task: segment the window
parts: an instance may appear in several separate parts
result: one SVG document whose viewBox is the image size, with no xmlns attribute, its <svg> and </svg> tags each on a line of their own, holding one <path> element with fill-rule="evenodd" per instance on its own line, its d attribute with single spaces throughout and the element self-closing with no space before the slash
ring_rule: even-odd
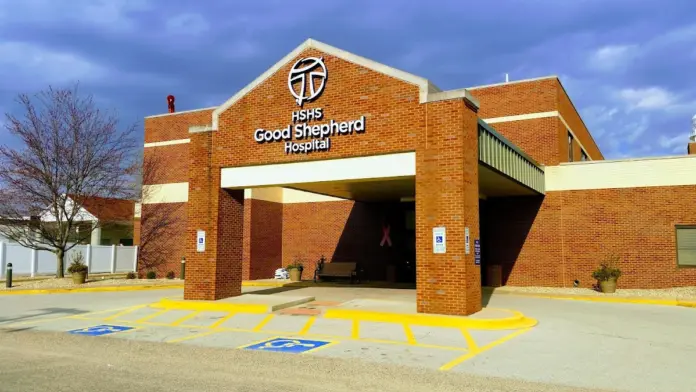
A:
<svg viewBox="0 0 696 392">
<path fill-rule="evenodd" d="M 581 150 L 581 161 L 587 161 L 588 159 L 588 157 L 584 150 Z"/>
<path fill-rule="evenodd" d="M 574 161 L 573 156 L 573 137 L 571 133 L 569 131 L 568 133 L 568 162 L 572 162 Z"/>
<path fill-rule="evenodd" d="M 679 267 L 696 267 L 696 226 L 676 226 L 677 263 Z"/>
</svg>

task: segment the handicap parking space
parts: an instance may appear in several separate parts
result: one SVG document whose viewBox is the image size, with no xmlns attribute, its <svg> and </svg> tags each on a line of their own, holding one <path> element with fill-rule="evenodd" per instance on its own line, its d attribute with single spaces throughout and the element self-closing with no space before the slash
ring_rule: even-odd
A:
<svg viewBox="0 0 696 392">
<path fill-rule="evenodd" d="M 460 328 L 410 326 L 403 323 L 396 323 L 335 319 L 312 315 L 288 315 L 276 313 L 257 314 L 240 312 L 170 309 L 144 304 L 129 307 L 68 316 L 35 323 L 32 327 L 38 330 L 57 331 L 97 338 L 113 338 L 237 349 L 261 352 L 312 355 L 341 358 L 359 357 L 365 360 L 439 369 L 456 359 L 474 353 L 481 345 L 474 342 L 471 333 Z M 494 336 L 501 336 L 501 330 Z"/>
</svg>

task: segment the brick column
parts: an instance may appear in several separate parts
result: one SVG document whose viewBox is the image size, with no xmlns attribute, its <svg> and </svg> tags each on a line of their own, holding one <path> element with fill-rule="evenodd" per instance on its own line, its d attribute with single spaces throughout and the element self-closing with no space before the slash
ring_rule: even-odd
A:
<svg viewBox="0 0 696 392">
<path fill-rule="evenodd" d="M 220 168 L 211 165 L 212 143 L 212 132 L 201 132 L 190 134 L 189 156 L 190 160 L 189 175 L 188 227 L 186 237 L 187 268 L 184 292 L 184 298 L 190 300 L 215 300 L 241 294 L 242 273 L 244 200 L 243 190 L 231 190 L 220 189 Z M 206 247 L 204 252 L 198 252 L 196 248 L 197 230 L 204 230 L 206 234 Z"/>
<path fill-rule="evenodd" d="M 687 146 L 687 154 L 690 155 L 696 154 L 696 142 L 689 142 Z"/>
<path fill-rule="evenodd" d="M 480 266 L 476 266 L 474 260 L 474 239 L 479 238 L 478 143 L 477 115 L 474 109 L 468 106 L 463 98 L 427 103 L 427 129 L 420 139 L 416 154 L 416 196 L 417 304 L 418 312 L 454 315 L 468 315 L 481 310 L 481 295 Z M 433 231 L 435 227 L 446 227 L 446 254 L 433 254 Z M 470 241 L 470 253 L 465 255 L 465 227 L 469 227 Z"/>
</svg>

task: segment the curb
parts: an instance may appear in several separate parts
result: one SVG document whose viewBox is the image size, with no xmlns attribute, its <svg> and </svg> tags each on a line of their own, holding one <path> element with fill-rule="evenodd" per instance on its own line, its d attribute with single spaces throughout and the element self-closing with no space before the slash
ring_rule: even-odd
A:
<svg viewBox="0 0 696 392">
<path fill-rule="evenodd" d="M 616 296 L 608 297 L 584 295 L 549 294 L 524 292 L 502 291 L 493 291 L 492 294 L 496 294 L 540 298 L 582 301 L 594 302 L 617 303 L 624 303 L 650 305 L 671 306 L 679 306 L 696 308 L 696 301 L 685 301 L 674 299 L 670 299 L 650 297 L 622 297 Z"/>
<path fill-rule="evenodd" d="M 76 288 L 52 289 L 28 289 L 6 290 L 0 291 L 0 296 L 5 295 L 26 295 L 49 294 L 62 294 L 82 292 L 109 292 L 132 291 L 146 291 L 153 290 L 176 289 L 183 288 L 183 285 L 142 285 L 140 286 L 110 286 L 98 287 Z"/>
<path fill-rule="evenodd" d="M 222 303 L 214 301 L 178 300 L 173 300 L 166 297 L 159 302 L 149 306 L 153 308 L 178 310 L 232 312 L 243 313 L 264 314 L 314 301 L 315 297 L 305 297 L 274 305 L 245 303 Z"/>
<path fill-rule="evenodd" d="M 296 282 L 279 283 L 271 282 L 263 282 L 247 281 L 243 281 L 242 284 L 243 287 L 284 287 Z"/>
<path fill-rule="evenodd" d="M 509 310 L 513 315 L 512 317 L 497 319 L 477 319 L 464 317 L 418 314 L 404 314 L 384 312 L 366 311 L 343 309 L 327 309 L 323 316 L 324 318 L 335 319 L 345 319 L 357 321 L 363 321 L 406 324 L 411 325 L 438 327 L 447 327 L 490 330 L 495 330 L 518 329 L 529 328 L 538 324 L 537 320 L 524 316 L 521 312 Z"/>
</svg>

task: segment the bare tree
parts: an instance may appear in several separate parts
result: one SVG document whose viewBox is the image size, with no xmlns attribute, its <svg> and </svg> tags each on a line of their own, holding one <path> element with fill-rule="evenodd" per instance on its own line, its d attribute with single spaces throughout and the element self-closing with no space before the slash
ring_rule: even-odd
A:
<svg viewBox="0 0 696 392">
<path fill-rule="evenodd" d="M 83 201 L 96 197 L 133 198 L 134 155 L 136 144 L 134 136 L 135 125 L 120 130 L 117 116 L 98 110 L 91 95 L 80 97 L 77 86 L 67 89 L 49 89 L 32 96 L 21 94 L 17 98 L 24 115 L 6 114 L 6 129 L 21 143 L 17 146 L 7 143 L 0 146 L 0 219 L 0 234 L 29 248 L 54 252 L 57 260 L 56 277 L 64 277 L 65 253 L 91 236 L 92 230 L 110 223 L 106 221 L 84 225 Z"/>
<path fill-rule="evenodd" d="M 166 157 L 154 150 L 144 152 L 140 169 L 140 176 L 141 212 L 139 250 L 139 265 L 146 270 L 152 270 L 172 260 L 174 250 L 178 249 L 183 228 L 183 205 L 179 203 L 157 203 L 157 186 L 152 184 L 163 184 L 167 166 Z"/>
</svg>

